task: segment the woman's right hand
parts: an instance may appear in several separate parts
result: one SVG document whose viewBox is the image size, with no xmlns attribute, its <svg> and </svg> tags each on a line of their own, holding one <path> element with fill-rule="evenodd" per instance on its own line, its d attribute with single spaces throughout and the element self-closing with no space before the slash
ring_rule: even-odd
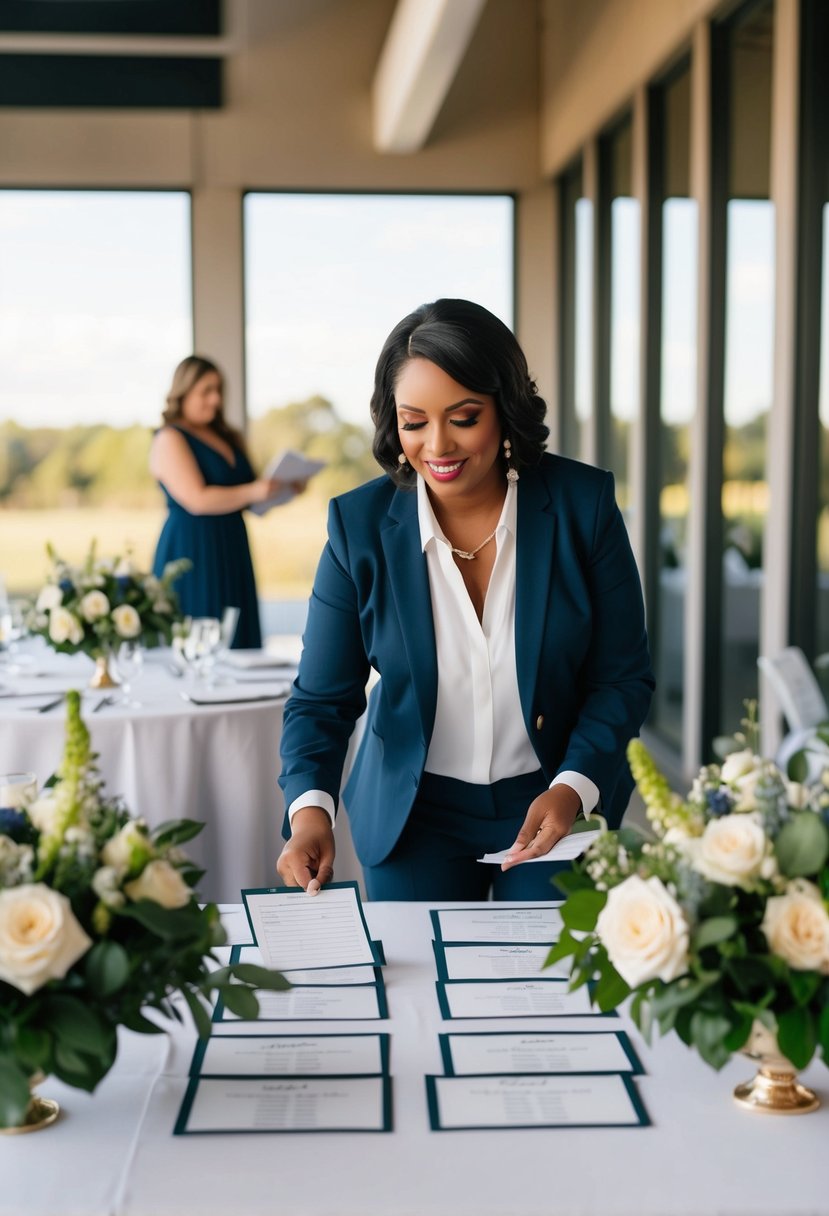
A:
<svg viewBox="0 0 829 1216">
<path fill-rule="evenodd" d="M 334 835 L 329 815 L 322 807 L 308 806 L 297 811 L 292 820 L 292 835 L 285 845 L 276 864 L 278 874 L 286 886 L 300 886 L 310 895 L 316 895 L 324 883 L 332 881 L 335 850 Z"/>
</svg>

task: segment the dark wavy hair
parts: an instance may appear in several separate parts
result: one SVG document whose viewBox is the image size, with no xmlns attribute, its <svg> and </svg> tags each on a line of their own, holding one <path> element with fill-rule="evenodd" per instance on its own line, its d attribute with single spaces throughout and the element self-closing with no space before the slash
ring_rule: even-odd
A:
<svg viewBox="0 0 829 1216">
<path fill-rule="evenodd" d="M 371 400 L 371 415 L 375 428 L 372 453 L 380 465 L 399 486 L 411 487 L 417 476 L 409 466 L 402 467 L 397 460 L 401 452 L 396 411 L 395 388 L 404 365 L 416 356 L 431 361 L 466 389 L 493 396 L 504 439 L 509 438 L 512 446 L 511 464 L 517 469 L 536 464 L 540 460 L 549 431 L 544 422 L 547 407 L 529 373 L 525 355 L 510 329 L 486 308 L 466 300 L 445 298 L 420 306 L 396 325 L 384 344 L 376 366 L 374 389 Z"/>
</svg>

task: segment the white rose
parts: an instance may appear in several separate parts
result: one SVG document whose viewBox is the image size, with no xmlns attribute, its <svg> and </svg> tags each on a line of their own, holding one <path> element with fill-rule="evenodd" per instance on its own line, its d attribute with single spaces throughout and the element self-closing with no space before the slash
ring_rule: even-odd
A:
<svg viewBox="0 0 829 1216">
<path fill-rule="evenodd" d="M 695 845 L 691 855 L 694 868 L 705 877 L 711 881 L 728 886 L 747 886 L 761 874 L 766 857 L 770 851 L 768 839 L 761 825 L 754 816 L 743 814 L 731 814 L 709 821 L 700 840 Z"/>
<path fill-rule="evenodd" d="M 66 642 L 76 645 L 83 640 L 83 629 L 79 621 L 68 609 L 59 606 L 51 610 L 49 621 L 49 636 L 57 646 Z"/>
<path fill-rule="evenodd" d="M 689 926 L 679 905 L 658 878 L 653 876 L 645 880 L 634 874 L 608 892 L 607 902 L 598 917 L 596 929 L 612 964 L 625 981 L 633 988 L 655 977 L 668 982 L 684 974 L 688 968 Z"/>
<path fill-rule="evenodd" d="M 120 891 L 120 872 L 112 866 L 102 866 L 94 874 L 91 881 L 91 887 L 100 900 L 110 908 L 120 908 L 126 901 L 124 894 Z"/>
<path fill-rule="evenodd" d="M 121 638 L 136 638 L 141 632 L 141 621 L 138 613 L 131 605 L 121 604 L 112 611 L 112 617 L 116 631 Z"/>
<path fill-rule="evenodd" d="M 36 610 L 42 613 L 47 612 L 61 605 L 62 601 L 62 593 L 59 587 L 54 584 L 47 584 L 41 589 L 36 602 Z"/>
<path fill-rule="evenodd" d="M 137 879 L 125 885 L 124 890 L 132 901 L 149 900 L 169 909 L 183 907 L 190 901 L 192 892 L 178 871 L 165 860 L 154 860 L 148 864 Z"/>
<path fill-rule="evenodd" d="M 92 942 L 75 917 L 68 899 L 44 884 L 37 883 L 0 891 L 0 978 L 29 996 L 51 979 L 62 978 L 73 964 L 90 948 Z"/>
<path fill-rule="evenodd" d="M 101 851 L 101 859 L 106 867 L 110 867 L 122 874 L 140 869 L 152 856 L 152 847 L 145 831 L 134 821 L 130 821 L 108 840 Z"/>
<path fill-rule="evenodd" d="M 79 605 L 80 612 L 84 619 L 90 623 L 107 615 L 110 610 L 110 604 L 106 595 L 101 590 L 91 590 L 83 597 Z"/>
<path fill-rule="evenodd" d="M 803 879 L 789 884 L 784 895 L 769 898 L 761 927 L 772 952 L 782 958 L 792 967 L 799 970 L 813 970 L 829 975 L 829 915 L 816 886 Z"/>
<path fill-rule="evenodd" d="M 31 803 L 26 809 L 29 818 L 38 831 L 49 836 L 55 832 L 59 824 L 59 820 L 62 813 L 58 800 L 52 794 L 46 794 Z"/>
<path fill-rule="evenodd" d="M 733 784 L 762 766 L 762 761 L 749 748 L 729 754 L 725 759 L 721 767 L 720 774 L 722 782 L 726 784 Z"/>
</svg>

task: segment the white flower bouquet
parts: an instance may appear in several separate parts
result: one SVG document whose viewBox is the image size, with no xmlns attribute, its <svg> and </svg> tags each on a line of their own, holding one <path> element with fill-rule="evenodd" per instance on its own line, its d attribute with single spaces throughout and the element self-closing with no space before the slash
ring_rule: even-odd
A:
<svg viewBox="0 0 829 1216">
<path fill-rule="evenodd" d="M 94 658 L 110 654 L 125 640 L 136 640 L 149 647 L 170 643 L 175 625 L 182 619 L 173 583 L 192 564 L 185 559 L 169 563 L 160 578 L 136 570 L 129 558 L 97 558 L 94 542 L 83 563 L 75 568 L 59 557 L 51 546 L 46 546 L 52 568 L 28 615 L 28 627 L 31 633 L 42 636 L 55 650 L 68 653 L 84 652 Z"/>
<path fill-rule="evenodd" d="M 829 1066 L 829 770 L 812 788 L 796 782 L 756 753 L 756 724 L 752 705 L 748 719 L 722 763 L 703 767 L 685 800 L 673 792 L 639 739 L 627 749 L 631 768 L 646 806 L 651 833 L 628 829 L 603 832 L 568 874 L 556 877 L 569 896 L 561 909 L 565 928 L 548 961 L 572 958 L 571 986 L 590 983 L 593 1000 L 606 1012 L 633 994 L 630 1013 L 647 1037 L 655 1025 L 661 1034 L 673 1030 L 716 1069 L 763 1027 L 775 1039 L 780 1054 L 801 1070 L 819 1049 Z"/>
<path fill-rule="evenodd" d="M 105 798 L 90 748 L 89 734 L 81 718 L 79 693 L 69 692 L 66 746 L 55 784 L 26 807 L 0 808 L 0 1128 L 23 1125 L 30 1100 L 29 1080 L 37 1074 L 52 1074 L 69 1085 L 92 1091 L 115 1061 L 118 1025 L 143 1033 L 158 1033 L 161 1027 L 145 1015 L 148 1009 L 181 1020 L 182 1014 L 173 996 L 181 993 L 202 1036 L 209 1034 L 211 993 L 219 991 L 229 1009 L 247 1018 L 258 1016 L 256 988 L 283 989 L 289 986 L 280 974 L 249 964 L 220 967 L 212 951 L 226 940 L 215 905 L 200 906 L 193 888 L 201 876 L 178 847 L 201 830 L 201 824 L 185 820 L 171 822 L 151 832 L 116 801 Z"/>
</svg>

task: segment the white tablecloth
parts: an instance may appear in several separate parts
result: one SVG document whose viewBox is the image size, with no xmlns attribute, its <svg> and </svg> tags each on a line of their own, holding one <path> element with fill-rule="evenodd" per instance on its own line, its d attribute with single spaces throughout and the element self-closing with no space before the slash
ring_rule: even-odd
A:
<svg viewBox="0 0 829 1216">
<path fill-rule="evenodd" d="M 0 1138 L 0 1216 L 372 1216 L 825 1216 L 829 1211 L 825 1147 L 829 1133 L 829 1071 L 815 1063 L 804 1075 L 826 1104 L 817 1113 L 795 1119 L 757 1115 L 737 1109 L 730 1095 L 735 1084 L 753 1075 L 753 1064 L 740 1058 L 715 1074 L 673 1036 L 647 1047 L 625 1018 L 613 1023 L 630 1033 L 648 1074 L 635 1081 L 654 1125 L 643 1129 L 430 1132 L 423 1075 L 442 1072 L 437 1035 L 448 1030 L 590 1028 L 593 1019 L 440 1022 L 427 904 L 367 904 L 366 913 L 372 934 L 385 942 L 389 1022 L 347 1023 L 348 1031 L 390 1031 L 394 1131 L 389 1134 L 320 1134 L 172 1137 L 171 1132 L 184 1091 L 195 1035 L 178 1029 L 167 1039 L 123 1035 L 118 1065 L 92 1098 L 48 1080 L 40 1092 L 59 1098 L 66 1112 L 55 1126 L 34 1136 Z M 330 1023 L 279 1023 L 276 1033 L 343 1030 Z M 245 936 L 244 918 L 235 916 L 235 928 Z"/>
</svg>

